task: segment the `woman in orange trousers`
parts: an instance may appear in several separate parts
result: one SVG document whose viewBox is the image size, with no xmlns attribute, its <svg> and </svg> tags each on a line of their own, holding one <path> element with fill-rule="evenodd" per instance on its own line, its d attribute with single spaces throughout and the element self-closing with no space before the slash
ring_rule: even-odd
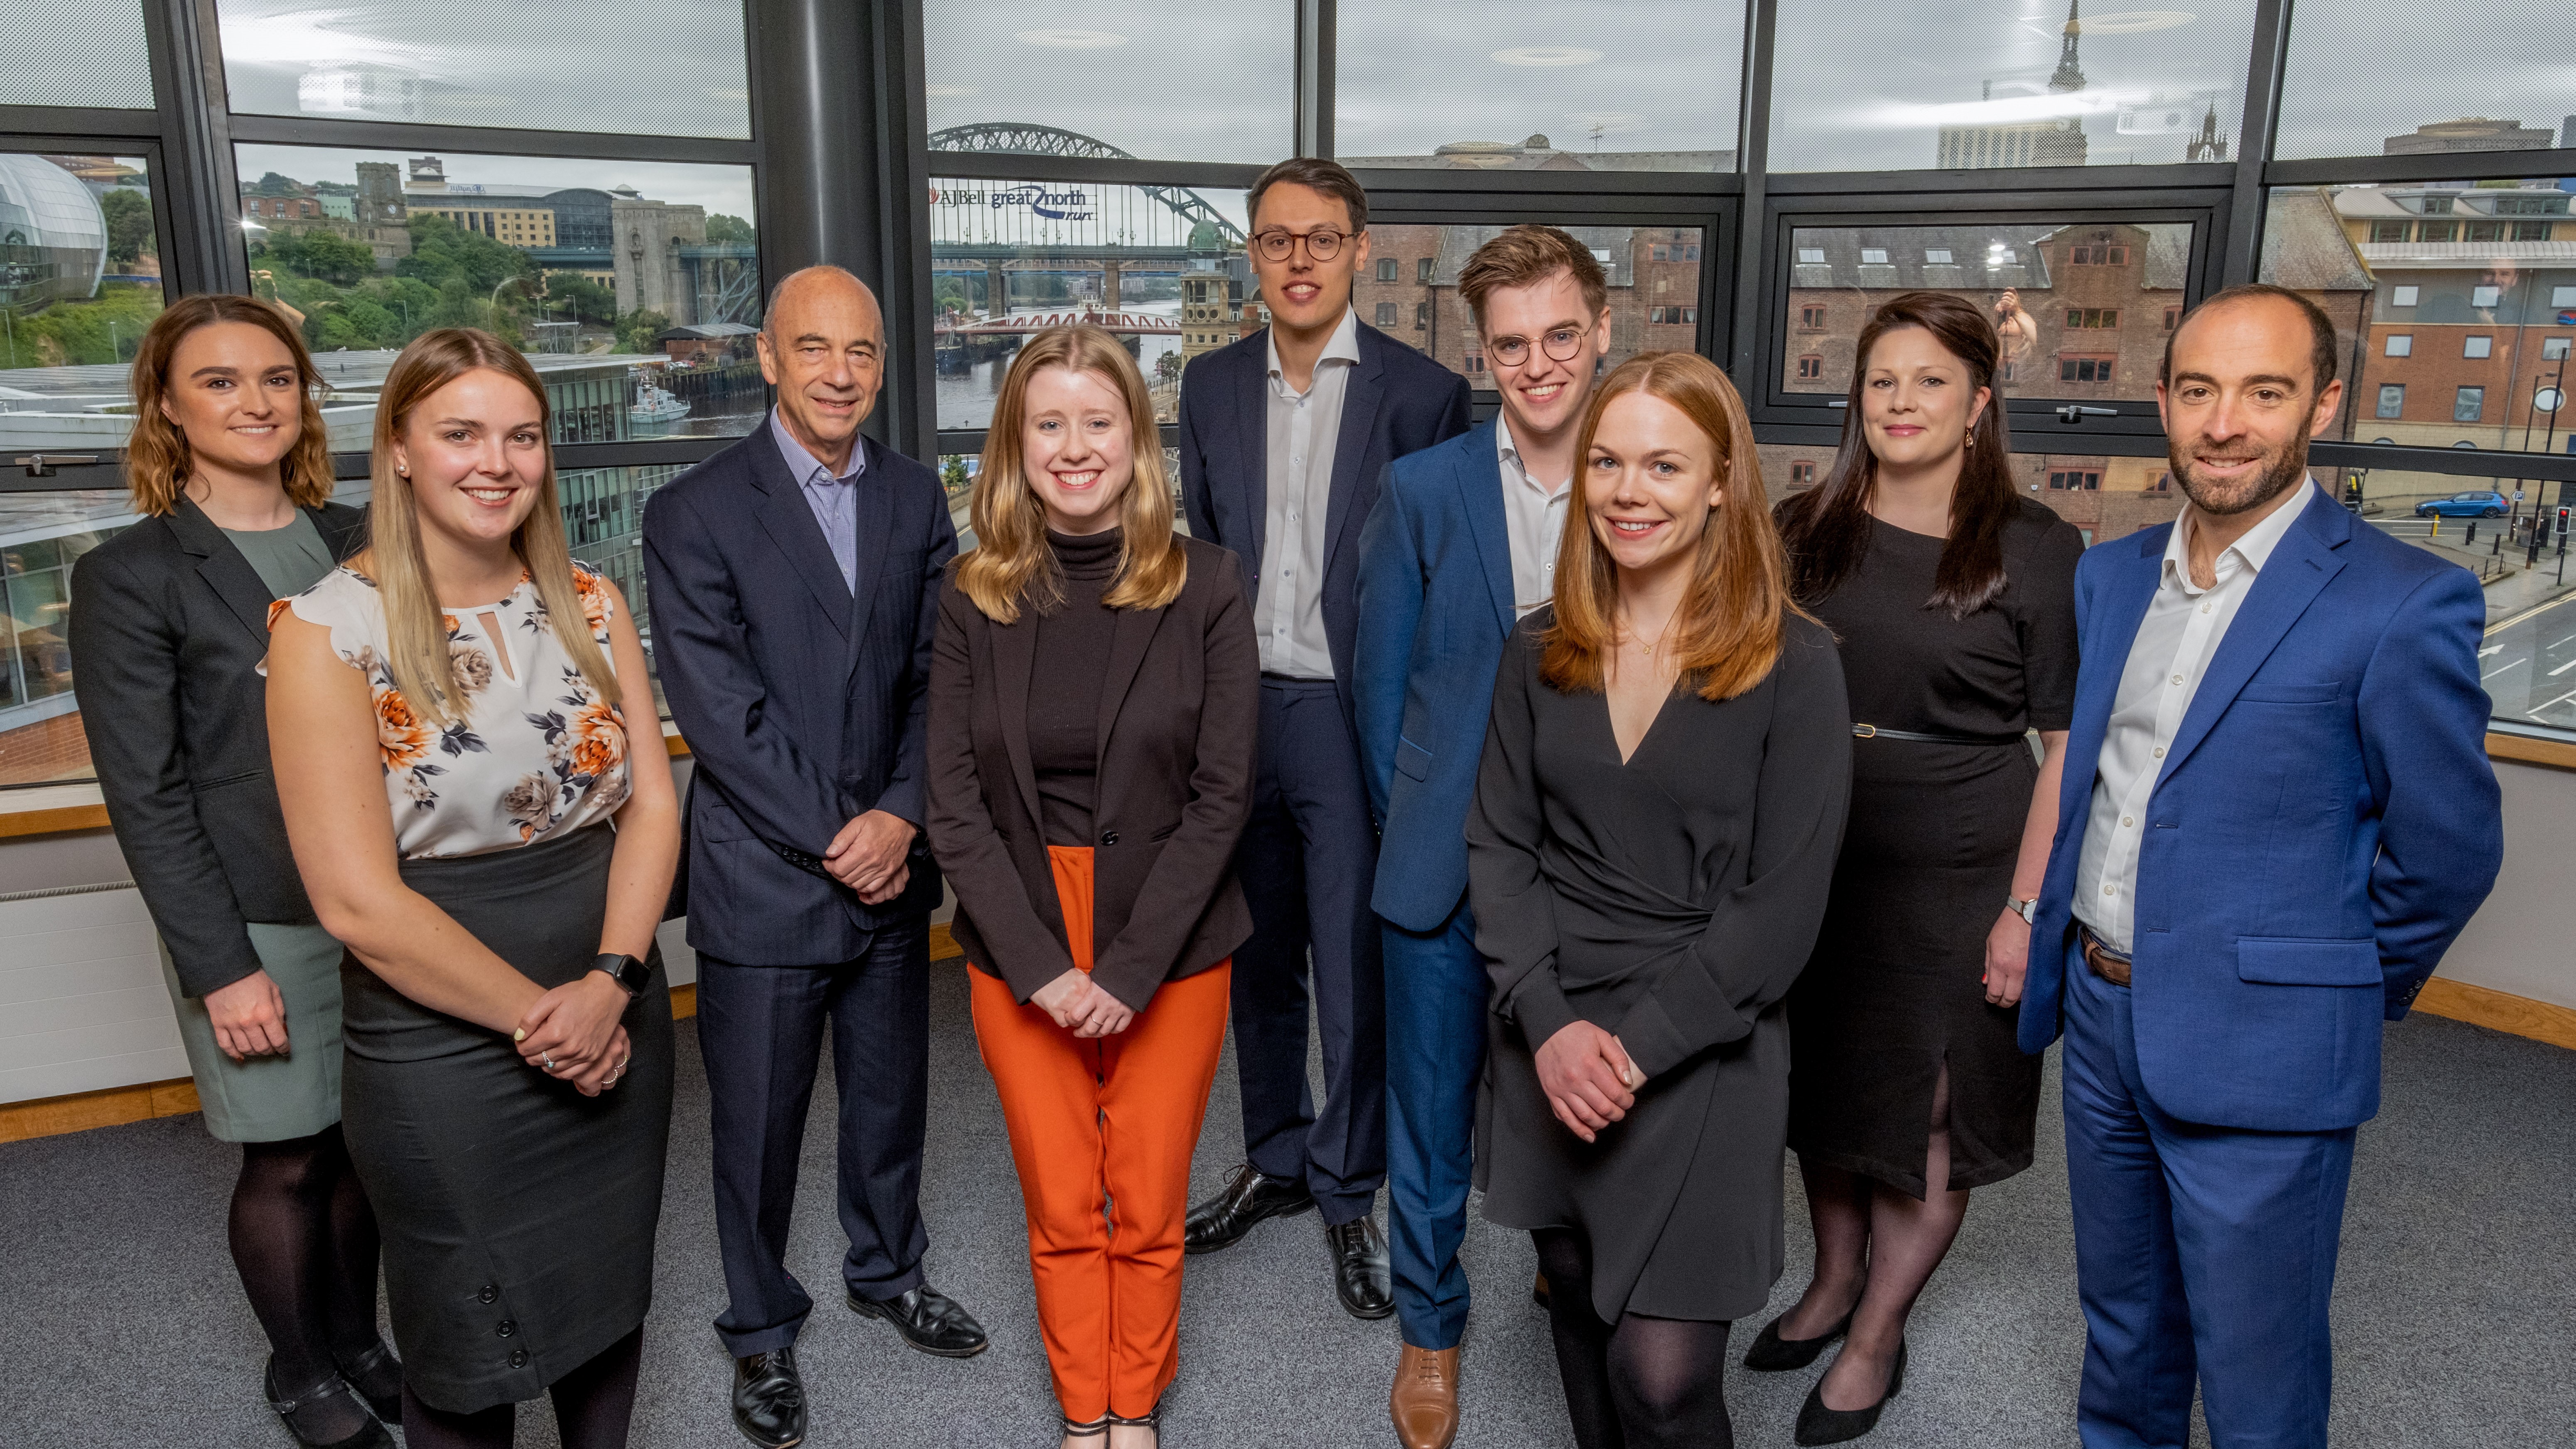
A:
<svg viewBox="0 0 2576 1449">
<path fill-rule="evenodd" d="M 1231 953 L 1252 931 L 1231 859 L 1249 812 L 1259 664 L 1239 569 L 1230 553 L 1174 534 L 1172 495 L 1146 384 L 1123 346 L 1098 328 L 1067 326 L 1036 335 L 1005 378 L 971 505 L 977 549 L 956 561 L 942 595 L 929 688 L 929 837 L 959 902 L 953 931 L 972 967 L 972 1011 L 982 1055 L 997 1085 L 1026 1202 L 1037 1305 L 1068 1448 L 1154 1449 L 1163 1393 L 1175 1376 L 1189 1166 L 1226 1030 Z"/>
</svg>

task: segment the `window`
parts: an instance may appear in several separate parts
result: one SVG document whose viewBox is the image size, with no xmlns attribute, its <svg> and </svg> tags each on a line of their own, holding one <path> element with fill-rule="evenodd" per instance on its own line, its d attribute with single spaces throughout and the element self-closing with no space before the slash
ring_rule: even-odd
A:
<svg viewBox="0 0 2576 1449">
<path fill-rule="evenodd" d="M 1415 285 L 1427 287 L 1431 285 L 1434 277 L 1437 258 L 1429 256 L 1425 256 L 1417 259 L 1416 266 Z"/>
<path fill-rule="evenodd" d="M 1821 378 L 1823 374 L 1823 360 L 1821 356 L 1811 354 L 1800 357 L 1796 364 L 1797 377 L 1801 380 L 1813 380 Z"/>
<path fill-rule="evenodd" d="M 2472 221 L 2465 225 L 2465 240 L 2474 243 L 2486 242 L 2490 243 L 2504 241 L 2505 229 L 2504 223 L 2493 221 Z"/>
<path fill-rule="evenodd" d="M 2149 164 L 2206 159 L 2194 154 L 2209 113 L 2221 135 L 2237 128 L 2256 6 L 2249 0 L 2209 0 L 2187 24 L 2159 18 L 2113 31 L 2085 5 L 2080 37 L 2060 34 L 2070 21 L 2068 0 L 2012 8 L 1906 7 L 1866 11 L 1867 39 L 1856 45 L 1855 9 L 1839 0 L 1777 0 L 1769 163 L 1775 171 L 1854 171 Z"/>
<path fill-rule="evenodd" d="M 2403 416 L 2405 389 L 2403 384 L 2383 384 L 2378 388 L 2377 403 L 2375 416 L 2380 419 L 2397 419 Z"/>
<path fill-rule="evenodd" d="M 2099 471 L 2052 471 L 2049 476 L 2049 487 L 2053 490 L 2099 491 L 2101 475 Z"/>
<path fill-rule="evenodd" d="M 1821 247 L 1802 247 L 1797 249 L 1797 261 L 1804 266 L 1826 263 L 1826 253 Z"/>
<path fill-rule="evenodd" d="M 2126 265 L 2128 261 L 2128 247 L 2119 245 L 2098 244 L 2089 246 L 2081 245 L 2070 248 L 2069 264 L 2077 266 L 2096 265 Z"/>
<path fill-rule="evenodd" d="M 2572 338 L 2566 337 L 2547 337 L 2542 340 L 2541 358 L 2545 361 L 2562 361 L 2569 358 Z"/>
<path fill-rule="evenodd" d="M 1613 346 L 1605 361 L 1610 366 L 1645 348 L 1689 347 L 1691 339 L 1670 334 L 1648 335 L 1652 323 L 1696 322 L 1697 307 L 1674 305 L 1675 300 L 1699 295 L 1698 264 L 1676 260 L 1655 267 L 1650 260 L 1659 245 L 1674 259 L 1687 254 L 1701 233 L 1699 227 L 1569 225 L 1564 228 L 1602 263 L 1607 284 Z M 1383 303 L 1384 290 L 1369 292 L 1362 311 L 1392 306 L 1398 319 L 1410 311 L 1414 323 L 1409 340 L 1427 356 L 1456 368 L 1483 351 L 1474 321 L 1458 290 L 1460 271 L 1477 248 L 1506 229 L 1504 224 L 1446 224 L 1391 221 L 1372 216 L 1370 229 L 1374 248 L 1394 256 L 1417 258 L 1409 288 Z M 1196 192 L 1210 203 L 1240 207 L 1242 192 L 1208 189 Z M 944 372 L 940 386 L 943 398 L 957 386 Z"/>
<path fill-rule="evenodd" d="M 2407 239 L 2410 224 L 2402 221 L 2382 221 L 2371 223 L 2369 241 L 2376 244 L 2387 244 L 2404 243 Z"/>
<path fill-rule="evenodd" d="M 2550 224 L 2546 222 L 2519 221 L 2511 224 L 2510 239 L 2514 241 L 2547 241 L 2551 234 Z"/>
<path fill-rule="evenodd" d="M 722 5 L 677 5 L 658 10 L 651 25 L 614 38 L 543 12 L 496 3 L 425 9 L 406 0 L 349 0 L 322 11 L 303 0 L 217 0 L 229 104 L 238 113 L 367 121 L 739 138 L 752 135 L 742 12 Z M 630 84 L 604 83 L 622 74 Z"/>
<path fill-rule="evenodd" d="M 2108 383 L 2112 381 L 2115 359 L 2109 356 L 2089 357 L 2062 357 L 2060 359 L 2059 377 L 2061 382 L 2095 383 Z"/>
<path fill-rule="evenodd" d="M 2116 329 L 2119 324 L 2119 309 L 2088 308 L 2070 309 L 2066 311 L 2066 328 L 2071 329 Z"/>
<path fill-rule="evenodd" d="M 143 7 L 128 0 L 14 0 L 0 58 L 0 105 L 150 109 L 154 103 Z"/>
<path fill-rule="evenodd" d="M 1428 329 L 1432 307 L 1432 303 L 1426 300 L 1416 304 L 1414 318 L 1414 328 L 1418 331 L 1424 331 Z"/>
<path fill-rule="evenodd" d="M 1040 150 L 1065 154 L 1265 165 L 1294 152 L 1294 0 L 1244 0 L 1217 8 L 1166 0 L 1079 8 L 1017 0 L 921 0 L 920 17 L 931 150 Z M 731 11 L 730 5 L 707 5 L 703 13 Z M 1028 135 L 1031 126 L 1055 133 Z"/>
<path fill-rule="evenodd" d="M 1806 331 L 1822 331 L 1826 325 L 1826 309 L 1821 306 L 1807 306 L 1800 309 L 1800 329 Z"/>
<path fill-rule="evenodd" d="M 39 451 L 79 452 L 125 445 L 129 383 L 117 366 L 131 361 L 137 344 L 165 301 L 146 157 L 0 152 L 0 391 L 0 462 Z"/>
<path fill-rule="evenodd" d="M 2498 215 L 2527 216 L 2564 215 L 2570 213 L 2567 198 L 2563 196 L 2556 198 L 2509 196 L 2498 199 L 2494 208 Z"/>
<path fill-rule="evenodd" d="M 1864 265 L 1884 265 L 1888 263 L 1889 254 L 1886 249 L 1864 247 L 1861 251 L 1861 260 Z"/>
<path fill-rule="evenodd" d="M 1790 483 L 1793 488 L 1812 487 L 1816 480 L 1816 466 L 1813 461 L 1801 460 L 1792 462 L 1790 466 Z"/>
<path fill-rule="evenodd" d="M 2175 331 L 2181 316 L 2184 309 L 2178 306 L 2169 306 L 2163 309 L 2163 319 L 2162 330 L 2169 332 Z"/>
<path fill-rule="evenodd" d="M 2419 200 L 2420 208 L 2424 215 L 2451 215 L 2454 209 L 2454 198 L 2446 195 L 2426 195 Z"/>
<path fill-rule="evenodd" d="M 2386 336 L 2384 346 L 2384 356 L 2392 358 L 2403 358 L 2411 356 L 2413 338 L 2411 334 L 2391 334 Z"/>
<path fill-rule="evenodd" d="M 1953 254 L 1949 248 L 1934 247 L 1925 249 L 1924 258 L 1927 265 L 1953 265 Z"/>
<path fill-rule="evenodd" d="M 1466 0 L 1406 5 L 1347 5 L 1335 17 L 1333 137 L 1338 160 L 1357 168 L 1730 171 L 1734 168 L 1744 25 L 1743 0 L 1632 0 L 1610 15 L 1526 19 Z M 1188 67 L 1213 7 L 1174 5 L 1175 68 Z M 1291 76 L 1291 47 L 1285 34 L 1263 61 L 1285 90 Z M 1169 87 L 1150 73 L 1111 93 L 1153 96 Z M 1257 159 L 1264 163 L 1290 153 L 1291 138 L 1284 135 Z M 952 0 L 960 11 L 988 13 L 988 4 Z M 1261 0 L 1288 16 L 1287 0 Z"/>
<path fill-rule="evenodd" d="M 2576 308 L 2576 286 L 2553 286 L 2551 293 L 2551 305 L 2555 308 Z"/>
<path fill-rule="evenodd" d="M 1376 280 L 1381 283 L 1391 284 L 1398 281 L 1400 270 L 1399 259 L 1392 257 L 1381 257 L 1376 262 Z"/>
<path fill-rule="evenodd" d="M 2456 239 L 2457 223 L 2445 221 L 2441 222 L 2427 221 L 2418 225 L 2418 240 L 2425 243 L 2450 243 Z"/>
<path fill-rule="evenodd" d="M 1664 244 L 1656 244 L 1651 247 L 1650 260 L 1657 261 L 1664 261 L 1669 259 L 1669 247 Z"/>
<path fill-rule="evenodd" d="M 2411 308 L 2417 306 L 2420 293 L 2419 287 L 2412 285 L 2400 285 L 2390 288 L 2390 305 L 2401 308 Z"/>
<path fill-rule="evenodd" d="M 2392 12 L 2364 4 L 2311 5 L 2290 19 L 2274 154 L 2283 159 L 2352 156 L 2413 155 L 2550 147 L 2559 144 L 2554 130 L 2567 109 L 2563 78 L 2542 67 L 2500 64 L 2491 40 L 2456 26 L 2410 27 L 2400 36 L 2390 25 Z M 2423 106 L 2404 84 L 2354 85 L 2355 58 L 2368 57 L 2401 64 L 2410 76 L 2481 74 L 2474 105 Z M 2509 12 L 2538 18 L 2559 12 L 2542 2 Z"/>
<path fill-rule="evenodd" d="M 1376 305 L 1374 317 L 1375 325 L 1382 329 L 1398 326 L 1397 316 L 1398 310 L 1397 304 L 1390 302 L 1383 302 Z"/>
<path fill-rule="evenodd" d="M 1696 322 L 1696 307 L 1650 307 L 1648 319 L 1650 323 L 1673 324 L 1687 324 Z"/>
<path fill-rule="evenodd" d="M 2454 422 L 2476 422 L 2482 419 L 2484 387 L 2479 386 L 2461 386 L 2458 390 L 2455 401 Z"/>
<path fill-rule="evenodd" d="M 2488 335 L 2469 335 L 2464 340 L 2463 357 L 2469 359 L 2486 359 L 2492 356 L 2493 337 Z"/>
<path fill-rule="evenodd" d="M 1471 351 L 1466 354 L 1464 370 L 1468 374 L 1481 376 L 1487 372 L 1485 360 L 1480 352 Z"/>
<path fill-rule="evenodd" d="M 2501 300 L 2501 287 L 2493 285 L 2477 285 L 2472 288 L 2472 306 L 2479 309 L 2492 309 L 2498 306 Z"/>
</svg>

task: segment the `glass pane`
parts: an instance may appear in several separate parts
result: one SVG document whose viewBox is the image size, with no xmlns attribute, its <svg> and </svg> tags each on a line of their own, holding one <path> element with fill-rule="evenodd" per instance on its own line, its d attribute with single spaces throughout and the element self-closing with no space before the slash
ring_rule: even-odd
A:
<svg viewBox="0 0 2576 1449">
<path fill-rule="evenodd" d="M 2571 38 L 2566 7 L 2557 0 L 2515 0 L 2471 25 L 2399 26 L 2402 11 L 2388 4 L 2345 0 L 2300 0 L 2292 11 L 2274 155 L 2281 159 L 2526 150 L 2576 146 L 2576 116 L 2571 116 L 2566 47 Z M 2365 56 L 2400 63 L 2403 75 L 2385 84 L 2357 83 L 2355 67 Z M 2526 43 L 2495 43 L 2508 35 Z"/>
<path fill-rule="evenodd" d="M 1989 310 L 2005 343 L 2005 395 L 2105 401 L 2151 399 L 2166 334 L 2183 305 L 2190 260 L 2191 226 L 2180 223 L 1978 223 L 1951 226 L 1796 228 L 1782 386 L 1787 392 L 1844 397 L 1851 386 L 1858 334 L 1880 300 L 1907 290 L 1933 290 L 1961 296 Z"/>
<path fill-rule="evenodd" d="M 2552 506 L 2544 516 L 2551 522 L 2536 559 L 2530 551 L 2531 527 L 2507 525 L 2499 539 L 2494 524 L 2485 525 L 2478 540 L 2468 541 L 2464 527 L 2446 520 L 2440 544 L 2455 545 L 2454 559 L 2482 571 L 2515 570 L 2488 586 L 2489 629 L 2481 646 L 2480 669 L 2495 718 L 2576 730 L 2576 629 L 2576 595 L 2567 588 L 2567 539 L 2554 522 L 2557 504 L 2576 506 L 2576 487 L 2531 484 L 2534 498 L 2545 485 Z M 2429 538 L 2417 539 L 2427 547 L 2438 546 Z M 2513 488 L 2513 480 L 2503 480 L 2499 486 Z"/>
<path fill-rule="evenodd" d="M 560 443 L 744 434 L 762 418 L 767 398 L 752 346 L 763 305 L 748 167 L 466 155 L 427 155 L 245 144 L 236 148 L 253 290 L 296 312 L 334 398 L 327 405 L 336 450 L 363 451 L 372 422 L 372 396 L 401 346 L 426 329 L 456 324 L 492 328 L 526 351 L 550 384 Z"/>
<path fill-rule="evenodd" d="M 1506 229 L 1505 225 L 1425 225 L 1372 223 L 1373 258 L 1397 262 L 1394 284 L 1361 277 L 1352 297 L 1362 319 L 1420 349 L 1482 390 L 1495 387 L 1472 312 L 1457 289 L 1461 272 L 1477 247 Z M 1694 350 L 1697 344 L 1703 235 L 1696 227 L 1573 227 L 1565 228 L 1602 263 L 1609 285 L 1613 337 L 1605 368 L 1647 350 Z"/>
<path fill-rule="evenodd" d="M 0 493 L 0 787 L 46 783 L 90 777 L 90 759 L 75 702 L 67 643 L 69 575 L 81 555 L 134 521 L 124 494 L 118 490 L 49 493 Z"/>
<path fill-rule="evenodd" d="M 1294 148 L 1294 5 L 1288 0 L 1244 0 L 1221 6 L 1142 0 L 1071 6 L 1044 0 L 923 0 L 930 149 L 1265 164 L 1288 156 Z"/>
<path fill-rule="evenodd" d="M 646 19 L 627 14 L 608 23 L 571 24 L 572 16 L 531 9 L 515 0 L 457 0 L 432 6 L 401 0 L 357 0 L 332 8 L 316 8 L 305 0 L 217 0 L 230 101 L 235 112 L 479 126 L 743 138 L 750 137 L 742 7 L 738 0 L 666 0 Z"/>
<path fill-rule="evenodd" d="M 0 28 L 0 104 L 133 109 L 148 109 L 154 104 L 141 0 L 14 0 L 7 25 Z"/>
<path fill-rule="evenodd" d="M 985 427 L 1011 357 L 1029 334 L 1066 321 L 1094 321 L 1127 339 L 1154 391 L 1159 418 L 1176 419 L 1178 372 L 1187 358 L 1234 340 L 1252 274 L 1243 248 L 1247 222 L 1241 192 L 1225 189 L 937 179 L 928 195 L 933 251 L 938 427 L 950 430 Z"/>
<path fill-rule="evenodd" d="M 2163 458 L 2018 452 L 2010 457 L 2015 489 L 2044 504 L 2078 528 L 2089 543 L 2110 541 L 2178 517 L 2183 499 L 2172 483 Z M 1840 450 L 1832 445 L 1761 444 L 1758 450 L 1767 494 L 1774 501 L 1815 486 L 1831 475 Z M 2026 445 L 2046 438 L 2015 434 L 2016 442 Z"/>
<path fill-rule="evenodd" d="M 1723 171 L 1735 169 L 1744 22 L 1742 4 L 1647 0 L 1586 0 L 1529 10 L 1500 8 L 1474 0 L 1433 0 L 1406 6 L 1345 6 L 1337 14 L 1335 147 L 1348 166 L 1497 170 Z"/>
<path fill-rule="evenodd" d="M 1833 0 L 1780 0 L 1769 165 L 1779 171 L 1923 169 L 2148 164 L 2230 159 L 2239 123 L 2255 5 L 2249 0 L 2216 0 L 2195 10 L 2139 9 L 2079 16 L 2079 0 L 1976 0 L 1970 4 L 1873 10 L 1866 16 L 1867 40 L 1856 37 L 1853 7 Z"/>
<path fill-rule="evenodd" d="M 0 152 L 0 457 L 34 452 L 88 452 L 122 447 L 132 424 L 128 367 L 137 344 L 164 301 L 149 177 L 142 157 Z"/>
</svg>

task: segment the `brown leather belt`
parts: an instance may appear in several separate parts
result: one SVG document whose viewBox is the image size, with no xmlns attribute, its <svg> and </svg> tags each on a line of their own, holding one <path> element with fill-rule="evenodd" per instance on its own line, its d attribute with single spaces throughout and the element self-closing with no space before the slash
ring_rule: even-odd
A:
<svg viewBox="0 0 2576 1449">
<path fill-rule="evenodd" d="M 2130 959 L 2113 951 L 2102 943 L 2089 928 L 2082 928 L 2081 936 L 2083 958 L 2089 970 L 2098 978 L 2114 986 L 2128 988 L 2132 980 L 2132 964 Z"/>
</svg>

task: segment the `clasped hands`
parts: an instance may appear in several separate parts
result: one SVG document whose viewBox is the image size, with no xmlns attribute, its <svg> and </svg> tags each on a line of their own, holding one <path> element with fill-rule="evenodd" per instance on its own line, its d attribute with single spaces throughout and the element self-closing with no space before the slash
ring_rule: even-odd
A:
<svg viewBox="0 0 2576 1449">
<path fill-rule="evenodd" d="M 1589 1021 L 1576 1019 L 1547 1039 L 1535 1052 L 1536 1075 L 1556 1117 L 1583 1142 L 1592 1143 L 1599 1132 L 1620 1121 L 1635 1104 L 1635 1094 L 1646 1082 L 1646 1073 L 1635 1065 L 1616 1036 Z"/>
<path fill-rule="evenodd" d="M 909 882 L 908 853 L 918 829 L 911 822 L 885 811 L 872 809 L 849 820 L 834 837 L 823 857 L 825 868 L 836 879 L 856 892 L 864 904 L 879 905 L 900 895 Z"/>
<path fill-rule="evenodd" d="M 594 970 L 544 993 L 525 1013 L 513 1038 L 524 1061 L 558 1080 L 569 1082 L 585 1096 L 596 1096 L 615 1085 L 626 1069 L 632 1046 L 620 1020 L 631 1000 L 624 988 L 604 972 Z"/>
<path fill-rule="evenodd" d="M 1074 967 L 1039 989 L 1030 998 L 1032 1004 L 1047 1012 L 1056 1024 L 1080 1038 L 1099 1038 L 1125 1031 L 1135 1018 L 1134 1010 L 1094 982 L 1089 973 Z"/>
</svg>

